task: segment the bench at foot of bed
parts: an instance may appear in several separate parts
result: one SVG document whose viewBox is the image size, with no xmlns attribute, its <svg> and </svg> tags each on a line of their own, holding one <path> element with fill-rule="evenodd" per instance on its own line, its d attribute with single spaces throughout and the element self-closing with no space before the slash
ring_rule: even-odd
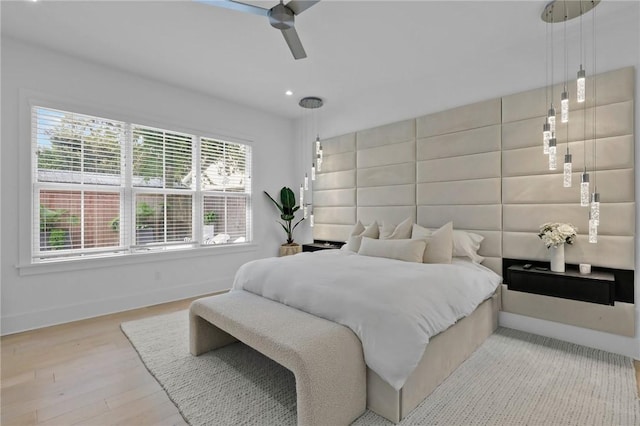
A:
<svg viewBox="0 0 640 426">
<path fill-rule="evenodd" d="M 200 299 L 193 302 L 190 308 L 190 352 L 196 356 L 239 340 L 293 372 L 296 380 L 297 406 L 298 425 L 348 425 L 365 411 L 366 401 L 366 370 L 360 341 L 351 330 L 341 325 L 244 291 L 238 291 Z"/>
</svg>

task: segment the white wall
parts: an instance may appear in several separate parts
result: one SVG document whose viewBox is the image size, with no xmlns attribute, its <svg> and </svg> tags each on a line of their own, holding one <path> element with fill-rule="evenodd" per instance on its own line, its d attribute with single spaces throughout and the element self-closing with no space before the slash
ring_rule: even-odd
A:
<svg viewBox="0 0 640 426">
<path fill-rule="evenodd" d="M 321 137 L 327 138 L 419 116 L 455 107 L 545 86 L 545 30 L 542 21 L 540 34 L 532 35 L 529 44 L 514 45 L 510 50 L 494 51 L 490 46 L 477 46 L 487 52 L 484 60 L 470 62 L 465 58 L 460 58 L 460 62 L 440 66 L 434 57 L 434 72 L 415 82 L 411 88 L 403 91 L 392 85 L 374 88 L 357 98 L 333 100 L 322 112 Z M 636 102 L 640 101 L 640 2 L 617 3 L 613 2 L 601 2 L 597 25 L 597 71 L 602 72 L 629 66 L 636 66 Z M 501 325 L 640 358 L 640 290 L 638 274 L 636 274 L 635 296 L 636 304 L 636 338 L 630 338 L 509 314 L 501 313 Z M 569 46 L 578 46 L 577 31 L 578 19 L 568 23 Z M 559 83 L 562 73 L 562 49 L 556 49 L 555 81 Z M 579 59 L 573 50 L 569 60 L 570 78 L 574 78 Z M 589 16 L 585 21 L 585 44 L 591 46 L 591 21 Z M 640 121 L 640 108 L 636 103 L 636 147 L 640 138 L 637 126 Z M 640 200 L 640 179 L 636 171 L 636 200 Z M 636 238 L 636 265 L 640 265 L 640 249 Z M 589 48 L 587 65 L 588 74 L 592 71 L 591 52 Z M 636 165 L 640 164 L 640 148 L 635 151 Z M 636 208 L 636 230 L 640 221 L 640 209 Z M 305 240 L 312 240 L 311 232 L 304 235 Z M 607 14 L 609 6 L 618 12 Z M 625 13 L 617 13 L 623 8 Z"/>
<path fill-rule="evenodd" d="M 236 269 L 248 260 L 275 255 L 283 239 L 282 230 L 275 224 L 276 212 L 263 195 L 262 190 L 275 192 L 284 185 L 293 185 L 294 173 L 289 167 L 294 159 L 290 149 L 294 136 L 294 122 L 261 111 L 180 89 L 3 37 L 1 47 L 2 79 L 1 234 L 1 304 L 2 334 L 10 333 L 203 294 L 230 287 Z M 75 262 L 52 268 L 17 268 L 21 261 L 20 254 L 29 244 L 30 173 L 29 152 L 29 129 L 24 127 L 24 97 L 35 94 L 106 112 L 136 119 L 139 123 L 201 131 L 216 135 L 250 140 L 253 147 L 253 245 L 244 250 L 201 250 L 197 252 L 165 253 L 116 260 L 82 262 L 79 271 Z"/>
</svg>

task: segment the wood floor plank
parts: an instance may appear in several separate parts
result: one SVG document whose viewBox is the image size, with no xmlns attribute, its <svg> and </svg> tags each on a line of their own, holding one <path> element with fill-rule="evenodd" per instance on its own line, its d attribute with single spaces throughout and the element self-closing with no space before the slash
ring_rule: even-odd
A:
<svg viewBox="0 0 640 426">
<path fill-rule="evenodd" d="M 104 399 L 76 408 L 54 417 L 49 418 L 41 417 L 40 411 L 37 412 L 39 425 L 54 426 L 67 425 L 80 422 L 87 422 L 91 419 L 110 411 Z"/>
</svg>

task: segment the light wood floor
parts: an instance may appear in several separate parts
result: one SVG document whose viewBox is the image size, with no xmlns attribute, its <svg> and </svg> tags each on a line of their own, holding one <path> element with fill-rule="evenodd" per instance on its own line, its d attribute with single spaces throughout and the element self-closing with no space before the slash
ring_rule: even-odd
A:
<svg viewBox="0 0 640 426">
<path fill-rule="evenodd" d="M 187 309 L 192 299 L 165 304 L 2 337 L 0 341 L 1 351 L 1 425 L 109 425 L 113 424 L 130 425 L 186 425 L 177 410 L 160 386 L 146 369 L 136 352 L 119 328 L 121 322 Z"/>
<path fill-rule="evenodd" d="M 5 426 L 42 424 L 51 425 L 70 425 L 74 424 L 91 425 L 182 425 L 186 424 L 163 390 L 142 364 L 136 352 L 119 328 L 121 322 L 187 309 L 192 299 L 155 306 L 2 337 L 0 341 L 1 349 L 1 424 Z M 637 379 L 640 384 L 640 362 L 634 361 Z"/>
</svg>

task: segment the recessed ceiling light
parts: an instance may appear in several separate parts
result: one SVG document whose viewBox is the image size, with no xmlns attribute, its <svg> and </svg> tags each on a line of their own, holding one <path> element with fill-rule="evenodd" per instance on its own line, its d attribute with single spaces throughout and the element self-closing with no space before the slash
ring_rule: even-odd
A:
<svg viewBox="0 0 640 426">
<path fill-rule="evenodd" d="M 288 90 L 284 93 L 288 96 L 292 96 L 293 94 L 294 93 L 290 90 Z"/>
</svg>

